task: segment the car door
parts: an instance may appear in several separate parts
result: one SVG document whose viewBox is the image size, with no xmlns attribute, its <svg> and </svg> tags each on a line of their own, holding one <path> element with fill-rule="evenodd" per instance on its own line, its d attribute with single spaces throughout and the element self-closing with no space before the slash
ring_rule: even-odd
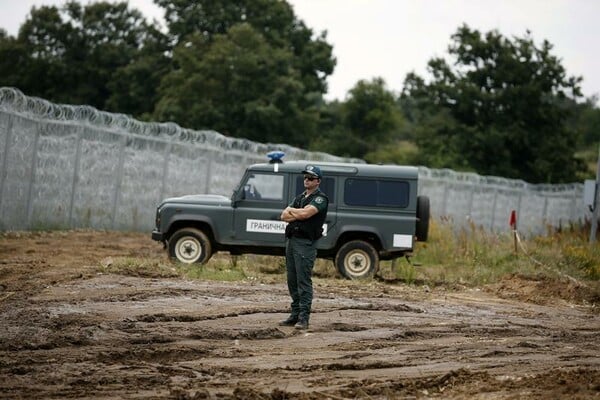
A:
<svg viewBox="0 0 600 400">
<path fill-rule="evenodd" d="M 286 182 L 287 175 L 281 173 L 253 171 L 246 176 L 246 180 L 240 186 L 241 195 L 233 211 L 233 236 L 238 244 L 257 246 L 285 245 L 285 229 L 286 223 L 279 219 L 281 213 L 287 205 L 287 198 L 288 186 Z"/>
</svg>

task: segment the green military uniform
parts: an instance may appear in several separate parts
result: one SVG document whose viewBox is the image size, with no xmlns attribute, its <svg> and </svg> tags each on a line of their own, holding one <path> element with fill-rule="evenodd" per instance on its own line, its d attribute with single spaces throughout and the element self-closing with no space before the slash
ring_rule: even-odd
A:
<svg viewBox="0 0 600 400">
<path fill-rule="evenodd" d="M 292 299 L 290 319 L 308 322 L 310 315 L 313 296 L 312 277 L 312 272 L 317 253 L 316 242 L 322 235 L 322 227 L 326 217 L 329 200 L 323 192 L 318 189 L 308 196 L 303 193 L 296 197 L 290 206 L 296 208 L 303 208 L 308 205 L 313 205 L 319 212 L 307 220 L 290 222 L 286 230 L 286 261 L 288 290 Z"/>
</svg>

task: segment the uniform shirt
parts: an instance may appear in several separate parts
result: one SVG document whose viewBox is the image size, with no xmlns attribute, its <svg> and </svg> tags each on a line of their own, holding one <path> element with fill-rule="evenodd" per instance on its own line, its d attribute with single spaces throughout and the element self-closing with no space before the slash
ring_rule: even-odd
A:
<svg viewBox="0 0 600 400">
<path fill-rule="evenodd" d="M 328 199 L 326 195 L 318 188 L 315 192 L 307 197 L 305 196 L 306 192 L 304 192 L 296 197 L 289 206 L 295 208 L 303 208 L 308 205 L 312 205 L 317 209 L 319 213 L 325 212 L 328 207 Z"/>
<path fill-rule="evenodd" d="M 326 195 L 318 189 L 317 190 L 307 197 L 306 197 L 304 192 L 296 197 L 289 207 L 298 208 L 303 208 L 309 205 L 313 205 L 318 211 L 315 215 L 305 220 L 297 220 L 290 223 L 286 229 L 286 237 L 294 236 L 305 237 L 314 241 L 322 236 L 322 227 L 326 217 L 328 205 L 328 199 Z"/>
</svg>

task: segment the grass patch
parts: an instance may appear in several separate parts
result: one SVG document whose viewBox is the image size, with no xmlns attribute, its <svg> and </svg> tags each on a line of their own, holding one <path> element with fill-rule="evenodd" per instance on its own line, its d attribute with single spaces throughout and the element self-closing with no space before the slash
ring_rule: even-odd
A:
<svg viewBox="0 0 600 400">
<path fill-rule="evenodd" d="M 417 264 L 415 277 L 405 268 L 397 270 L 398 278 L 423 281 L 433 284 L 451 284 L 456 283 L 471 286 L 476 286 L 497 282 L 507 275 L 516 274 L 527 276 L 547 276 L 557 278 L 568 276 L 578 280 L 600 280 L 600 246 L 588 244 L 589 229 L 585 227 L 572 227 L 558 231 L 550 231 L 547 235 L 523 238 L 515 253 L 514 240 L 512 232 L 493 233 L 473 225 L 456 231 L 451 222 L 431 222 L 429 241 L 425 243 L 418 243 L 412 261 Z"/>
<path fill-rule="evenodd" d="M 193 264 L 185 264 L 166 259 L 161 259 L 125 257 L 108 258 L 102 261 L 98 272 L 140 277 L 177 277 L 195 280 L 216 281 L 248 281 L 264 283 L 286 283 L 286 269 L 284 257 L 256 255 L 233 256 L 226 253 L 217 253 L 205 265 Z M 331 260 L 317 259 L 313 271 L 314 278 L 332 279 L 339 276 Z"/>
<path fill-rule="evenodd" d="M 202 280 L 223 281 L 240 281 L 245 279 L 248 277 L 245 272 L 243 266 L 246 262 L 245 258 L 238 256 L 224 255 L 215 256 L 207 263 L 203 265 L 193 264 L 187 264 L 177 263 L 178 268 L 186 278 Z"/>
<path fill-rule="evenodd" d="M 589 245 L 589 227 L 573 227 L 549 232 L 542 236 L 522 237 L 522 245 L 515 254 L 514 239 L 511 232 L 493 233 L 473 225 L 457 230 L 451 221 L 431 221 L 429 241 L 425 243 L 417 242 L 414 253 L 409 262 L 403 258 L 381 262 L 377 279 L 389 282 L 394 281 L 412 285 L 442 286 L 449 288 L 460 286 L 477 287 L 498 283 L 509 277 L 517 276 L 529 279 L 557 281 L 587 282 L 594 292 L 600 287 L 600 245 Z M 197 280 L 230 281 L 245 281 L 265 283 L 286 283 L 285 257 L 254 255 L 233 256 L 226 253 L 216 253 L 206 265 L 176 263 L 167 259 L 126 257 L 104 260 L 101 264 L 101 272 L 144 277 L 178 277 Z M 337 279 L 342 282 L 331 260 L 317 259 L 312 275 L 318 279 Z"/>
<path fill-rule="evenodd" d="M 167 261 L 149 258 L 127 257 L 120 257 L 114 258 L 110 257 L 101 261 L 100 272 L 105 273 L 109 273 L 130 276 L 160 278 L 169 278 L 182 276 L 180 272 L 174 265 Z"/>
</svg>

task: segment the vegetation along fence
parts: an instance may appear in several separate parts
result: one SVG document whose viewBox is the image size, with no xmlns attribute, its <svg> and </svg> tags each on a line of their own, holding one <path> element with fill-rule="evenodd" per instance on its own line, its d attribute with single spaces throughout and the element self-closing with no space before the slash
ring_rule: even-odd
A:
<svg viewBox="0 0 600 400">
<path fill-rule="evenodd" d="M 363 162 L 317 152 L 311 152 L 281 144 L 265 144 L 226 137 L 214 131 L 195 131 L 182 128 L 172 123 L 144 123 L 124 115 L 102 112 L 87 106 L 58 105 L 38 98 L 29 97 L 12 88 L 0 88 L 0 231 L 15 230 L 85 228 L 148 231 L 153 228 L 155 208 L 160 200 L 167 197 L 198 193 L 230 194 L 248 164 L 265 161 L 267 151 L 285 150 L 287 160 Z M 470 223 L 494 230 L 507 230 L 510 210 L 518 211 L 520 231 L 540 233 L 548 226 L 556 226 L 581 221 L 590 215 L 582 203 L 583 184 L 555 185 L 533 185 L 520 181 L 421 167 L 419 192 L 430 197 L 433 218 L 450 218 L 458 227 Z"/>
</svg>

